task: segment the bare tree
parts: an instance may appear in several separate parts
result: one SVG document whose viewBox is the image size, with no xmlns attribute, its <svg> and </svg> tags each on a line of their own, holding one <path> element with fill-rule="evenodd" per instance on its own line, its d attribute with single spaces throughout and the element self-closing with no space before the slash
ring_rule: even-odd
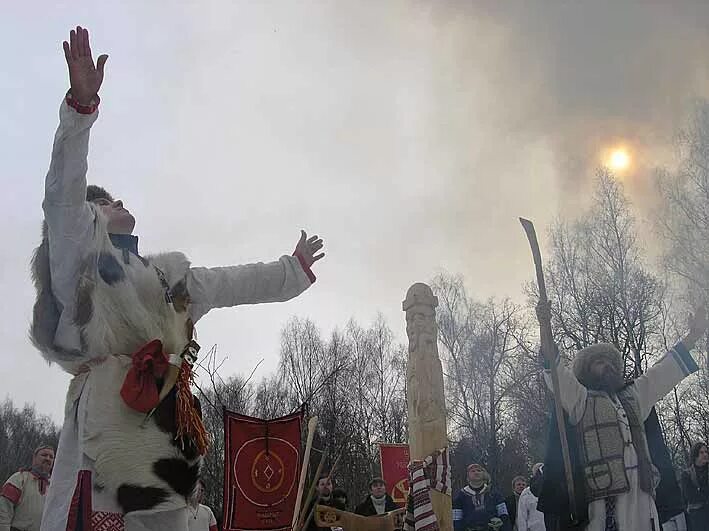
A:
<svg viewBox="0 0 709 531">
<path fill-rule="evenodd" d="M 644 264 L 644 258 L 637 240 L 632 212 L 622 186 L 607 170 L 598 170 L 593 205 L 577 220 L 570 223 L 558 222 L 550 229 L 551 252 L 546 273 L 550 297 L 553 303 L 553 323 L 558 334 L 558 341 L 564 350 L 578 350 L 596 342 L 609 342 L 615 344 L 623 355 L 627 375 L 636 377 L 646 369 L 649 354 L 657 346 L 657 337 L 653 337 L 660 325 L 663 308 L 664 284 Z"/>
<path fill-rule="evenodd" d="M 523 404 L 515 399 L 522 384 L 539 371 L 539 367 L 529 361 L 534 358 L 529 346 L 530 335 L 527 312 L 507 299 L 476 302 L 468 296 L 461 278 L 443 274 L 434 279 L 432 286 L 439 299 L 438 322 L 442 356 L 444 363 L 451 436 L 455 441 L 458 455 L 465 448 L 472 453 L 467 460 L 482 460 L 495 480 L 503 481 L 501 448 L 517 439 L 519 431 L 514 422 L 524 418 L 524 413 L 515 414 L 515 407 Z"/>
</svg>

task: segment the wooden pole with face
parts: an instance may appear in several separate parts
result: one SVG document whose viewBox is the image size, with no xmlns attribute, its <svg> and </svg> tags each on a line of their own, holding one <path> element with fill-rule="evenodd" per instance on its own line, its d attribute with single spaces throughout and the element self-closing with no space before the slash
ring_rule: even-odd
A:
<svg viewBox="0 0 709 531">
<path fill-rule="evenodd" d="M 417 282 L 410 287 L 402 304 L 403 310 L 406 314 L 406 329 L 409 342 L 409 351 L 407 371 L 407 387 L 408 425 L 410 456 L 412 460 L 422 459 L 437 450 L 448 446 L 443 375 L 441 362 L 438 355 L 437 340 L 436 308 L 439 302 L 428 285 Z M 432 505 L 441 531 L 452 531 L 452 498 L 431 488 Z"/>
</svg>

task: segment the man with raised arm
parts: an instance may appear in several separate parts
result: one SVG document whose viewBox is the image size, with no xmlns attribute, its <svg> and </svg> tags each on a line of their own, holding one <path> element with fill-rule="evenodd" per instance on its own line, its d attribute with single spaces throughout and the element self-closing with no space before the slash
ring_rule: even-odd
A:
<svg viewBox="0 0 709 531">
<path fill-rule="evenodd" d="M 654 499 L 660 475 L 652 459 L 644 423 L 650 414 L 654 405 L 687 376 L 699 368 L 689 352 L 708 327 L 706 311 L 702 309 L 692 316 L 689 323 L 689 333 L 644 374 L 627 384 L 624 379 L 622 355 L 614 345 L 605 343 L 592 345 L 581 350 L 575 356 L 572 370 L 561 363 L 555 345 L 542 345 L 546 359 L 556 359 L 555 366 L 547 368 L 544 377 L 551 389 L 551 370 L 556 370 L 559 378 L 560 400 L 570 423 L 576 430 L 576 448 L 572 452 L 580 461 L 574 469 L 582 475 L 583 492 L 588 508 L 588 522 L 585 531 L 640 531 L 661 530 L 661 524 Z M 547 474 L 538 505 L 546 512 L 552 512 L 554 492 L 561 489 L 559 484 L 549 483 Z M 549 326 L 551 321 L 551 308 L 548 302 L 540 302 L 536 309 L 541 328 Z"/>
<path fill-rule="evenodd" d="M 275 262 L 213 268 L 193 267 L 183 254 L 175 252 L 146 257 L 139 251 L 133 215 L 103 188 L 86 184 L 89 131 L 98 117 L 99 97 L 107 56 L 101 54 L 94 65 L 87 30 L 78 26 L 63 45 L 71 86 L 62 103 L 42 205 L 45 219 L 42 242 L 34 254 L 32 268 L 37 294 L 31 330 L 32 340 L 45 357 L 73 375 L 66 399 L 65 416 L 52 479 L 45 503 L 42 531 L 101 529 L 105 531 L 187 531 L 187 501 L 197 482 L 202 457 L 209 445 L 197 403 L 190 391 L 191 368 L 199 348 L 193 339 L 194 323 L 211 309 L 246 304 L 286 301 L 302 293 L 316 280 L 310 268 L 321 257 L 322 240 L 303 231 L 292 256 L 283 256 Z"/>
</svg>

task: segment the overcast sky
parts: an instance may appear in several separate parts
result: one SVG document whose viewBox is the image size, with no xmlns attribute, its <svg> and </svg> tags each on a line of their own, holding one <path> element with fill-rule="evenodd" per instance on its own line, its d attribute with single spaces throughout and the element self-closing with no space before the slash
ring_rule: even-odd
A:
<svg viewBox="0 0 709 531">
<path fill-rule="evenodd" d="M 280 328 L 291 315 L 312 317 L 324 333 L 354 317 L 365 325 L 381 310 L 400 339 L 405 338 L 401 301 L 410 283 L 428 280 L 441 270 L 464 274 L 470 293 L 479 298 L 508 295 L 517 298 L 532 272 L 529 251 L 516 216 L 532 217 L 541 231 L 556 214 L 573 214 L 584 202 L 590 179 L 605 150 L 621 143 L 629 147 L 635 165 L 625 179 L 643 222 L 652 211 L 652 167 L 672 164 L 672 139 L 692 103 L 709 90 L 709 3 L 702 1 L 479 1 L 243 0 L 51 2 L 47 0 L 3 4 L 0 38 L 4 54 L 0 79 L 1 181 L 4 191 L 0 328 L 4 355 L 0 393 L 61 420 L 68 377 L 57 367 L 48 367 L 26 338 L 34 294 L 28 271 L 29 257 L 39 241 L 43 184 L 67 76 L 60 43 L 77 23 L 90 29 L 94 53 L 108 53 L 100 116 L 92 131 L 88 181 L 106 186 L 136 214 L 142 253 L 179 249 L 197 265 L 213 266 L 273 259 L 292 251 L 301 227 L 325 237 L 327 257 L 316 265 L 317 284 L 290 303 L 214 311 L 198 323 L 199 341 L 229 357 L 221 374 L 247 373 L 264 357 L 257 379 L 277 367 Z"/>
</svg>

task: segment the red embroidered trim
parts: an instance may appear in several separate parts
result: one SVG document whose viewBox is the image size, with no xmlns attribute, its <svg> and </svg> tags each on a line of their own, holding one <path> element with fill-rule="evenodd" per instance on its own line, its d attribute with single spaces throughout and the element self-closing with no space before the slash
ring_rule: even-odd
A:
<svg viewBox="0 0 709 531">
<path fill-rule="evenodd" d="M 97 93 L 92 101 L 89 105 L 84 105 L 75 100 L 69 91 L 67 94 L 65 99 L 68 105 L 73 108 L 79 113 L 89 115 L 94 113 L 97 109 L 101 100 L 100 99 Z"/>
<path fill-rule="evenodd" d="M 89 529 L 92 531 L 124 531 L 124 519 L 122 514 L 100 511 L 92 512 L 91 519 L 91 526 Z"/>
<path fill-rule="evenodd" d="M 306 275 L 312 284 L 316 281 L 316 277 L 309 266 L 306 263 L 303 256 L 299 253 L 295 252 L 292 254 L 298 259 L 301 266 Z"/>
<path fill-rule="evenodd" d="M 91 471 L 87 470 L 80 470 L 78 473 L 76 487 L 70 504 L 66 527 L 67 531 L 86 530 L 90 530 L 92 513 L 91 509 L 92 505 L 91 490 Z M 79 516 L 81 516 L 81 520 L 79 523 Z"/>
<path fill-rule="evenodd" d="M 4 497 L 9 500 L 12 504 L 16 506 L 19 502 L 21 498 L 22 494 L 22 490 L 10 483 L 5 483 L 0 491 L 0 496 Z"/>
<path fill-rule="evenodd" d="M 217 525 L 210 525 L 209 527 L 209 531 L 218 531 Z"/>
</svg>

